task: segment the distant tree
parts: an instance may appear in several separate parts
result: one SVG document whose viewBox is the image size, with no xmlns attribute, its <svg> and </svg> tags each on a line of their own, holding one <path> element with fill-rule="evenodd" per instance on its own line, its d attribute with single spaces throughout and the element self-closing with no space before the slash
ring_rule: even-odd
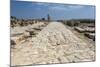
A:
<svg viewBox="0 0 100 67">
<path fill-rule="evenodd" d="M 49 14 L 47 16 L 48 22 L 50 22 L 51 18 Z"/>
<path fill-rule="evenodd" d="M 44 19 L 46 18 L 42 18 L 42 21 L 46 20 Z"/>
<path fill-rule="evenodd" d="M 80 23 L 80 21 L 74 21 L 74 26 L 78 26 Z"/>
<path fill-rule="evenodd" d="M 11 16 L 11 20 L 16 20 L 17 18 L 13 16 Z"/>
<path fill-rule="evenodd" d="M 10 17 L 13 18 L 13 16 Z"/>
<path fill-rule="evenodd" d="M 74 22 L 72 21 L 67 21 L 67 25 L 70 26 L 74 26 Z"/>
</svg>

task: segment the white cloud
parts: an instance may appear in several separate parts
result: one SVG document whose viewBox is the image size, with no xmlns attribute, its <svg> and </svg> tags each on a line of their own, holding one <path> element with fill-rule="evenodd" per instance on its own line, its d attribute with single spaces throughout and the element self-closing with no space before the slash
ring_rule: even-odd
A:
<svg viewBox="0 0 100 67">
<path fill-rule="evenodd" d="M 34 2 L 32 3 L 40 6 L 47 6 L 52 5 L 50 3 L 38 2 Z"/>
<path fill-rule="evenodd" d="M 40 6 L 44 6 L 48 7 L 49 10 L 70 10 L 83 8 L 85 6 L 79 5 L 73 5 L 61 4 L 50 3 L 38 2 L 34 2 L 32 3 Z"/>
<path fill-rule="evenodd" d="M 49 3 L 38 2 L 34 2 L 31 4 L 35 4 L 41 6 L 45 6 L 49 8 L 47 9 L 54 10 L 64 10 L 68 7 L 65 5 L 61 4 Z"/>
<path fill-rule="evenodd" d="M 55 10 L 64 11 L 68 11 L 80 9 L 86 6 L 78 5 L 61 5 L 63 4 L 59 5 L 61 4 L 49 7 L 50 10 Z"/>
<path fill-rule="evenodd" d="M 47 5 L 47 4 L 39 2 L 36 2 L 37 5 Z M 33 3 L 34 5 L 34 2 Z"/>
<path fill-rule="evenodd" d="M 75 8 L 76 9 L 83 8 L 85 6 L 77 5 L 74 5 L 70 6 L 67 7 L 71 8 Z"/>
<path fill-rule="evenodd" d="M 54 10 L 66 10 L 68 7 L 66 5 L 60 4 L 54 4 L 56 5 L 51 5 L 49 8 L 49 9 Z"/>
<path fill-rule="evenodd" d="M 65 10 L 67 8 L 60 6 L 53 6 L 48 9 L 55 10 Z"/>
</svg>

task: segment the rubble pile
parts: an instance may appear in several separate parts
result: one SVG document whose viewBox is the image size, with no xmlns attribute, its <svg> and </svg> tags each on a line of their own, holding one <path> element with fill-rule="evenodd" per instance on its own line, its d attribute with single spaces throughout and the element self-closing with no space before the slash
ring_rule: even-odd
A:
<svg viewBox="0 0 100 67">
<path fill-rule="evenodd" d="M 18 44 L 21 42 L 27 41 L 26 40 L 27 38 L 36 36 L 38 33 L 39 31 L 40 33 L 41 29 L 42 29 L 48 24 L 43 23 L 45 22 L 39 22 L 41 23 L 36 23 L 32 25 L 28 25 L 23 27 L 18 26 L 14 27 L 11 27 L 11 45 L 12 47 L 15 42 L 16 46 Z"/>
<path fill-rule="evenodd" d="M 36 28 L 35 29 L 36 30 L 40 31 L 36 36 L 34 37 L 29 38 L 24 42 L 19 43 L 19 45 L 16 45 L 16 49 L 12 49 L 11 52 L 11 65 L 14 66 L 28 65 L 41 64 L 46 64 L 63 63 L 75 62 L 90 61 L 94 61 L 95 59 L 95 51 L 94 46 L 93 44 L 89 44 L 83 40 L 79 38 L 73 33 L 72 32 L 70 29 L 66 28 L 67 27 L 63 24 L 59 22 L 50 22 L 48 25 L 41 30 Z M 20 30 L 22 33 L 21 29 L 22 28 L 17 29 Z M 33 28 L 29 29 L 28 30 L 34 29 L 35 28 Z M 29 27 L 23 29 L 25 29 L 25 30 Z M 30 32 L 32 31 L 27 31 Z M 13 29 L 12 31 L 14 31 Z M 32 33 L 33 35 L 33 32 Z"/>
</svg>

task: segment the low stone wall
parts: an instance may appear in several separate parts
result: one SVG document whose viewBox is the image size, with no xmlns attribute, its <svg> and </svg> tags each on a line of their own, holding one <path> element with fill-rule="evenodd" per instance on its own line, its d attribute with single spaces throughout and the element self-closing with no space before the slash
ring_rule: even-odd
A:
<svg viewBox="0 0 100 67">
<path fill-rule="evenodd" d="M 84 35 L 93 40 L 94 42 L 95 40 L 95 34 L 93 33 L 85 33 Z"/>
</svg>

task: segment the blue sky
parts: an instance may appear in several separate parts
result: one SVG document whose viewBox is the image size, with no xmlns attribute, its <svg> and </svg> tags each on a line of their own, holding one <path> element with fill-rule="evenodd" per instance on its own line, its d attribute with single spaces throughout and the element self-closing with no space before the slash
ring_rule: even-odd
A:
<svg viewBox="0 0 100 67">
<path fill-rule="evenodd" d="M 64 4 L 49 3 L 32 2 L 18 1 L 16 1 L 12 0 L 11 3 L 11 16 L 16 16 L 18 18 L 32 19 L 32 18 L 36 19 L 45 17 L 43 18 L 47 18 L 47 14 L 48 14 L 52 17 L 50 18 L 54 20 L 61 19 L 94 19 L 95 17 L 95 6 L 78 5 Z"/>
</svg>

